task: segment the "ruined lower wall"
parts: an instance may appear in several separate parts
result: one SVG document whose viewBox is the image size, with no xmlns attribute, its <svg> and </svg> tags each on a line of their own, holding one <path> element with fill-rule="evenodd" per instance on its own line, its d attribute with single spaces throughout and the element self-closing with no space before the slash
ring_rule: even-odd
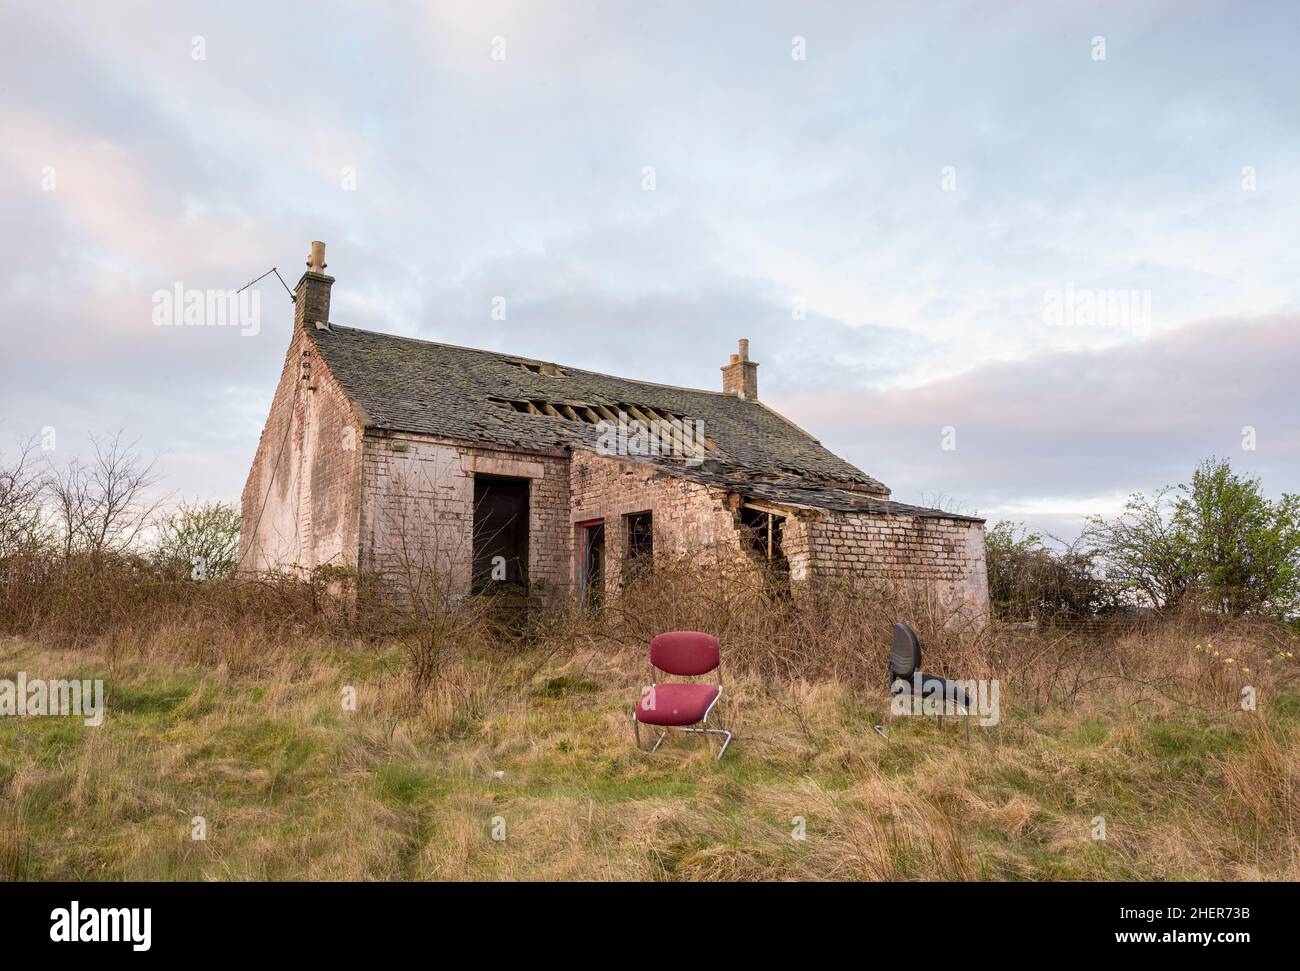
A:
<svg viewBox="0 0 1300 971">
<path fill-rule="evenodd" d="M 653 542 L 656 560 L 666 554 L 692 554 L 707 560 L 721 555 L 736 563 L 743 559 L 735 517 L 725 492 L 667 474 L 643 462 L 576 450 L 571 463 L 571 547 L 576 547 L 578 523 L 598 519 L 605 520 L 605 589 L 611 593 L 619 588 L 628 554 L 627 514 L 651 512 L 653 517 Z M 572 568 L 575 585 L 578 567 L 576 556 Z"/>
<path fill-rule="evenodd" d="M 529 479 L 528 578 L 541 594 L 565 595 L 570 587 L 569 472 L 568 454 L 513 451 L 406 433 L 387 434 L 371 431 L 365 435 L 363 469 L 364 499 L 361 512 L 360 564 L 363 570 L 380 572 L 400 585 L 423 571 L 436 572 L 445 579 L 447 593 L 457 597 L 470 592 L 472 564 L 475 474 Z"/>
<path fill-rule="evenodd" d="M 356 566 L 361 500 L 361 453 L 362 425 L 344 391 L 330 375 L 311 340 L 300 328 L 296 329 L 242 495 L 240 569 L 246 571 L 293 569 L 308 570 L 321 565 Z"/>
<path fill-rule="evenodd" d="M 988 617 L 989 601 L 983 523 L 949 518 L 826 512 L 806 523 L 812 577 L 861 577 L 878 578 L 915 588 L 927 588 L 951 609 L 963 608 L 970 614 Z"/>
<path fill-rule="evenodd" d="M 925 591 L 952 609 L 987 617 L 989 608 L 983 527 L 979 522 L 941 517 L 891 516 L 773 507 L 786 516 L 782 545 L 795 583 L 837 578 L 889 582 Z M 571 464 L 571 550 L 576 544 L 576 525 L 582 521 L 604 519 L 606 541 L 606 591 L 617 590 L 628 554 L 627 514 L 649 511 L 653 514 L 655 555 L 689 553 L 728 566 L 755 564 L 742 547 L 738 515 L 739 497 L 664 473 L 641 462 L 576 451 Z"/>
</svg>

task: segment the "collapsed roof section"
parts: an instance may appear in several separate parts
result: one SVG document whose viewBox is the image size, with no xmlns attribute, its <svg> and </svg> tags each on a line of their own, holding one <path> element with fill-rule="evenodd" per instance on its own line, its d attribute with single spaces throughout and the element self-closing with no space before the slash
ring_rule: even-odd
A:
<svg viewBox="0 0 1300 971">
<path fill-rule="evenodd" d="M 652 454 L 659 467 L 694 478 L 718 477 L 748 488 L 808 499 L 821 495 L 820 505 L 887 501 L 888 487 L 830 452 L 813 437 L 760 402 L 728 394 L 642 382 L 504 354 L 332 325 L 310 333 L 332 373 L 376 429 L 409 432 L 527 449 L 586 448 L 603 451 L 601 437 L 609 422 L 621 419 L 679 429 L 700 447 L 683 462 Z"/>
</svg>

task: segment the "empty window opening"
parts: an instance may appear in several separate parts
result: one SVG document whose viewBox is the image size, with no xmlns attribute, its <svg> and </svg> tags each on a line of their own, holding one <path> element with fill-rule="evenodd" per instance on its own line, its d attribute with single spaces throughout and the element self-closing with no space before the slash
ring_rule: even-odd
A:
<svg viewBox="0 0 1300 971">
<path fill-rule="evenodd" d="M 603 520 L 597 520 L 578 524 L 579 562 L 579 599 L 584 608 L 596 607 L 602 602 L 604 593 L 605 533 Z"/>
<path fill-rule="evenodd" d="M 783 536 L 786 517 L 762 510 L 745 506 L 740 509 L 742 541 L 748 551 L 763 561 L 773 573 L 788 575 L 789 565 L 783 550 Z"/>
<path fill-rule="evenodd" d="M 472 570 L 472 590 L 477 593 L 526 588 L 529 541 L 529 480 L 479 475 L 474 479 L 474 504 Z"/>
<path fill-rule="evenodd" d="M 629 574 L 649 569 L 653 564 L 653 517 L 651 512 L 629 514 L 625 517 L 627 533 L 627 565 Z"/>
</svg>

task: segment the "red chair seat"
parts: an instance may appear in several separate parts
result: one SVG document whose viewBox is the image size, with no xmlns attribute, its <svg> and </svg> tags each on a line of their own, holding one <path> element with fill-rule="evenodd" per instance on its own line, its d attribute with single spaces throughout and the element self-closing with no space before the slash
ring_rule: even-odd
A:
<svg viewBox="0 0 1300 971">
<path fill-rule="evenodd" d="M 692 725 L 701 721 L 721 690 L 718 685 L 690 683 L 661 683 L 643 695 L 635 710 L 635 718 L 643 724 L 672 727 Z"/>
</svg>

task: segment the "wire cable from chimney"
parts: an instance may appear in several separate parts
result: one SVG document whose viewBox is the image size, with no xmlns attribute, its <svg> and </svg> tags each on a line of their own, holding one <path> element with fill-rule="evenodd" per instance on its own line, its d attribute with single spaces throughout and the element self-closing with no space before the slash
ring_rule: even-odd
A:
<svg viewBox="0 0 1300 971">
<path fill-rule="evenodd" d="M 251 286 L 272 273 L 276 273 L 275 274 L 288 294 L 291 302 L 296 302 L 295 296 L 279 273 L 277 268 L 273 266 L 272 268 L 242 287 L 235 293 L 239 293 Z"/>
</svg>

